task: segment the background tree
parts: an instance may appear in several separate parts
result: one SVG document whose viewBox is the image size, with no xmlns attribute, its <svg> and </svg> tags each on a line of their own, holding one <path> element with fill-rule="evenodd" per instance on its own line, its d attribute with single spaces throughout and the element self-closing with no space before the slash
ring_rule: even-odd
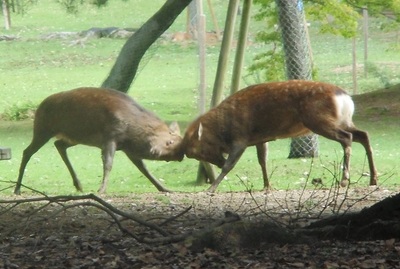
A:
<svg viewBox="0 0 400 269">
<path fill-rule="evenodd" d="M 141 59 L 150 46 L 160 37 L 162 33 L 166 31 L 178 16 L 187 6 L 192 0 L 167 0 L 157 13 L 156 13 L 128 39 L 117 58 L 115 63 L 111 70 L 110 74 L 102 84 L 102 87 L 112 88 L 123 92 L 127 92 L 136 74 Z"/>
<path fill-rule="evenodd" d="M 358 25 L 359 13 L 363 7 L 367 7 L 371 16 L 384 16 L 390 18 L 392 23 L 386 23 L 381 25 L 382 29 L 398 29 L 400 21 L 400 0 L 381 1 L 353 0 L 342 1 L 328 0 L 303 0 L 307 20 L 315 23 L 318 27 L 319 33 L 327 33 L 350 38 L 356 35 Z M 255 56 L 253 64 L 249 68 L 249 74 L 258 77 L 260 74 L 260 79 L 264 81 L 281 80 L 285 79 L 284 58 L 282 40 L 280 30 L 277 26 L 279 23 L 276 8 L 275 0 L 253 0 L 259 9 L 254 19 L 265 22 L 265 30 L 259 32 L 256 37 L 257 41 L 261 42 L 270 47 L 270 49 Z M 313 75 L 314 79 L 318 79 L 317 74 L 317 67 L 314 66 Z"/>
<path fill-rule="evenodd" d="M 276 0 L 279 20 L 279 28 L 281 29 L 283 45 L 285 57 L 286 77 L 289 79 L 294 79 L 311 80 L 312 76 L 311 51 L 308 44 L 309 39 L 306 22 L 304 15 L 304 9 L 302 0 L 294 1 Z M 292 137 L 290 149 L 289 158 L 312 157 L 316 157 L 318 154 L 318 140 L 317 135 L 312 134 L 305 136 L 294 138 Z"/>
<path fill-rule="evenodd" d="M 2 0 L 1 4 L 2 8 L 2 11 L 4 19 L 4 26 L 6 30 L 9 30 L 11 26 L 11 23 L 10 12 L 8 0 Z"/>
<path fill-rule="evenodd" d="M 311 51 L 307 44 L 308 34 L 306 23 L 303 13 L 303 1 L 255 0 L 255 3 L 259 5 L 260 9 L 255 18 L 259 20 L 265 20 L 267 26 L 265 31 L 260 32 L 257 36 L 257 40 L 271 46 L 271 49 L 256 56 L 254 63 L 249 70 L 251 74 L 255 74 L 262 73 L 261 80 L 269 81 L 274 80 L 295 79 L 318 79 L 315 72 L 312 72 Z M 354 1 L 350 3 L 337 1 L 316 1 L 306 1 L 307 19 L 314 21 L 318 24 L 320 33 L 329 33 L 349 38 L 355 36 L 357 28 L 357 20 L 359 17 L 356 7 L 366 5 L 365 1 Z M 308 157 L 315 157 L 318 153 L 318 144 L 316 135 L 314 135 L 292 139 L 290 149 L 289 158 Z M 370 4 L 374 9 L 382 11 L 392 6 L 396 5 L 396 1 L 390 1 L 393 3 L 381 5 L 377 3 Z"/>
</svg>

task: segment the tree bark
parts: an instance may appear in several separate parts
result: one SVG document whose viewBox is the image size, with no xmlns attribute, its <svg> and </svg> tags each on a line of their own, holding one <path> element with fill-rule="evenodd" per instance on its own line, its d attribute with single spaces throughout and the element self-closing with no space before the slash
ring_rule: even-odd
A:
<svg viewBox="0 0 400 269">
<path fill-rule="evenodd" d="M 143 56 L 148 49 L 172 24 L 178 16 L 187 6 L 192 0 L 167 0 L 157 13 L 156 13 L 133 34 L 126 42 L 117 58 L 117 59 L 108 76 L 101 86 L 108 88 L 112 88 L 123 92 L 127 92 L 137 72 L 139 64 Z"/>
<path fill-rule="evenodd" d="M 213 92 L 211 103 L 211 107 L 215 107 L 222 101 L 223 87 L 228 65 L 229 53 L 231 49 L 232 42 L 234 31 L 235 23 L 237 15 L 237 11 L 239 6 L 239 0 L 230 0 L 228 5 L 228 9 L 226 17 L 225 26 L 221 48 L 219 56 L 218 65 L 217 71 L 214 83 Z M 205 183 L 209 179 L 210 183 L 214 182 L 215 178 L 214 170 L 212 165 L 206 162 L 200 162 L 197 177 L 197 184 Z"/>
<path fill-rule="evenodd" d="M 4 18 L 4 24 L 5 30 L 9 30 L 11 27 L 11 20 L 10 15 L 9 4 L 8 0 L 2 0 L 1 5 L 2 3 L 2 10 Z"/>
<path fill-rule="evenodd" d="M 282 31 L 283 44 L 285 56 L 287 79 L 299 79 L 308 80 L 312 79 L 311 53 L 309 49 L 307 39 L 306 22 L 304 16 L 303 4 L 302 0 L 295 1 L 275 0 L 278 8 L 279 23 Z M 290 149 L 289 158 L 314 157 L 318 157 L 318 139 L 316 135 L 310 135 L 297 138 L 293 138 L 291 144 Z"/>
</svg>

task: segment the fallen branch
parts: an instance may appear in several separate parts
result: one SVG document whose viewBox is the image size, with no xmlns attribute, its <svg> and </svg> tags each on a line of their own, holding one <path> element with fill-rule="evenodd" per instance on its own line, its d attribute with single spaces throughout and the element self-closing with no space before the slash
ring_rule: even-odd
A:
<svg viewBox="0 0 400 269">
<path fill-rule="evenodd" d="M 32 223 L 32 218 L 41 211 L 53 204 L 56 204 L 61 207 L 50 213 L 46 212 L 44 219 L 40 218 L 39 222 L 47 221 L 50 219 L 54 219 L 61 213 L 74 208 L 88 207 L 92 207 L 104 212 L 112 219 L 112 223 L 116 225 L 121 232 L 128 235 L 141 243 L 162 244 L 180 242 L 191 236 L 196 238 L 222 225 L 240 220 L 240 216 L 235 213 L 227 211 L 224 218 L 217 220 L 202 230 L 197 231 L 191 230 L 185 233 L 179 234 L 172 234 L 168 232 L 160 227 L 181 217 L 192 209 L 192 205 L 175 215 L 166 219 L 159 224 L 157 224 L 147 221 L 142 217 L 136 214 L 126 212 L 119 209 L 97 196 L 93 194 L 73 196 L 48 196 L 41 192 L 42 196 L 29 198 L 6 200 L 0 200 L 0 204 L 7 205 L 5 212 L 0 211 L 0 214 L 5 213 L 22 205 L 29 204 L 30 206 L 29 210 L 25 210 L 25 221 L 18 222 L 28 228 Z M 129 230 L 122 224 L 122 220 L 124 221 L 129 220 L 155 231 L 162 236 L 148 237 L 140 236 Z M 4 234 L 11 234 L 20 229 L 20 225 L 14 225 L 9 232 Z M 37 207 L 31 205 L 44 202 Z M 75 202 L 71 204 L 66 204 L 70 202 Z"/>
<path fill-rule="evenodd" d="M 46 207 L 50 204 L 55 203 L 63 207 L 55 213 L 55 215 L 61 212 L 74 207 L 84 206 L 88 206 L 95 207 L 107 213 L 115 222 L 121 231 L 133 237 L 139 241 L 143 241 L 139 237 L 130 232 L 122 226 L 121 222 L 118 219 L 118 217 L 123 217 L 127 219 L 131 220 L 151 229 L 156 231 L 163 236 L 169 235 L 169 233 L 162 229 L 157 225 L 144 220 L 143 218 L 135 214 L 125 212 L 116 208 L 99 197 L 93 194 L 87 194 L 89 195 L 71 196 L 53 196 L 55 197 L 47 196 L 30 198 L 7 200 L 0 200 L 0 204 L 6 204 L 11 205 L 12 210 L 13 209 L 20 205 L 24 204 L 42 202 L 49 202 L 44 205 L 30 212 L 29 216 L 32 216 Z M 84 200 L 91 200 L 97 203 L 89 202 L 84 202 L 78 203 L 71 205 L 66 206 L 64 203 L 75 201 L 81 201 Z M 7 209 L 8 212 L 10 209 Z"/>
</svg>

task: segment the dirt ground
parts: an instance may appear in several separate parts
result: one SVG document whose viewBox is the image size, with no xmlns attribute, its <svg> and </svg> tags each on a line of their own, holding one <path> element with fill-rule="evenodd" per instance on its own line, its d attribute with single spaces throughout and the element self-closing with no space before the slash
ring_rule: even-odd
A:
<svg viewBox="0 0 400 269">
<path fill-rule="evenodd" d="M 233 231 L 222 234 L 212 247 L 194 248 L 195 240 L 191 237 L 176 239 L 176 236 L 206 231 L 223 223 L 227 216 L 240 217 L 241 221 L 262 223 L 267 222 L 273 225 L 297 228 L 305 226 L 311 222 L 330 215 L 353 211 L 358 211 L 399 191 L 372 187 L 360 189 L 338 190 L 326 189 L 299 191 L 272 191 L 267 194 L 263 192 L 218 193 L 211 195 L 207 193 L 175 193 L 161 194 L 157 193 L 134 195 L 127 197 L 101 196 L 102 201 L 123 212 L 138 216 L 147 223 L 156 224 L 162 231 L 142 225 L 124 216 L 118 216 L 118 223 L 131 234 L 122 232 L 108 213 L 95 207 L 98 203 L 87 199 L 70 201 L 59 199 L 24 204 L 22 200 L 32 197 L 16 197 L 13 203 L 1 203 L 0 234 L 0 268 L 400 268 L 400 242 L 396 238 L 374 241 L 361 241 L 311 240 L 300 243 L 291 243 L 274 236 L 250 239 L 254 244 L 244 246 Z M 163 237 L 173 238 L 168 242 L 161 242 Z"/>
</svg>

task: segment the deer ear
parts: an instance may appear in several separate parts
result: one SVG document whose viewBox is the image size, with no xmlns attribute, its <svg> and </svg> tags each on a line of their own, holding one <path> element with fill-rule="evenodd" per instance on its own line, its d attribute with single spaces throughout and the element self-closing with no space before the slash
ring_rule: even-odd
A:
<svg viewBox="0 0 400 269">
<path fill-rule="evenodd" d="M 170 130 L 174 133 L 178 135 L 180 135 L 180 129 L 179 124 L 175 121 L 171 123 L 169 127 Z"/>
<path fill-rule="evenodd" d="M 202 134 L 203 130 L 203 127 L 201 123 L 199 124 L 198 133 L 198 139 L 200 142 Z"/>
</svg>

